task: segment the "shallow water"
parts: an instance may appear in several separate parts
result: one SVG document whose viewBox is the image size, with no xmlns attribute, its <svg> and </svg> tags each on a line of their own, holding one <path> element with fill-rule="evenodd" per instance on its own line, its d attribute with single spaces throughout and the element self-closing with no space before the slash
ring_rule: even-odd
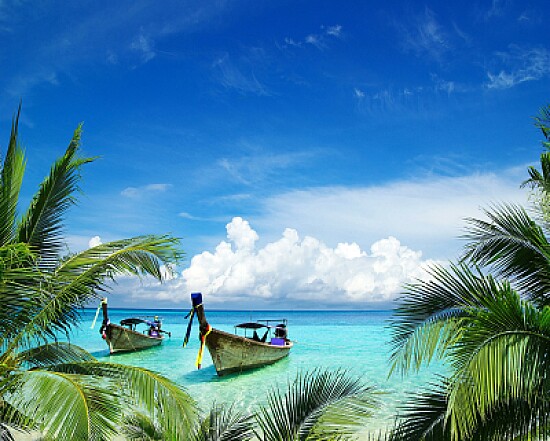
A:
<svg viewBox="0 0 550 441">
<path fill-rule="evenodd" d="M 388 379 L 391 330 L 387 322 L 391 315 L 390 311 L 206 311 L 209 323 L 219 329 L 233 333 L 235 324 L 259 319 L 284 318 L 288 319 L 289 336 L 295 343 L 288 357 L 270 366 L 243 373 L 218 378 L 209 354 L 205 348 L 202 370 L 196 370 L 195 362 L 199 346 L 198 323 L 194 322 L 190 342 L 186 348 L 181 347 L 188 321 L 183 318 L 188 311 L 168 310 L 157 311 L 109 309 L 110 320 L 115 323 L 126 317 L 159 315 L 162 319 L 163 329 L 172 333 L 171 338 L 166 338 L 161 346 L 137 352 L 109 355 L 107 346 L 99 333 L 101 314 L 94 330 L 89 329 L 96 311 L 85 310 L 81 327 L 71 338 L 71 342 L 83 347 L 100 360 L 141 366 L 158 372 L 184 387 L 203 409 L 208 409 L 212 403 L 234 403 L 235 407 L 243 411 L 254 410 L 259 403 L 265 402 L 268 391 L 275 387 L 286 389 L 289 380 L 293 379 L 297 373 L 319 368 L 332 370 L 343 369 L 355 376 L 360 376 L 366 384 L 374 386 L 384 394 L 380 396 L 381 407 L 368 429 L 378 430 L 392 424 L 399 405 L 405 400 L 407 392 L 417 391 L 434 379 L 434 373 L 441 368 L 431 368 L 419 374 L 405 377 L 395 376 Z"/>
</svg>

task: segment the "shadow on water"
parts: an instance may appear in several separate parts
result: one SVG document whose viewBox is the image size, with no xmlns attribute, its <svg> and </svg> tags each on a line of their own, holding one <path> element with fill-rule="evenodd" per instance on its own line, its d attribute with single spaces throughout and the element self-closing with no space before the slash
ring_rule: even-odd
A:
<svg viewBox="0 0 550 441">
<path fill-rule="evenodd" d="M 246 378 L 256 377 L 261 372 L 262 374 L 272 378 L 286 372 L 291 363 L 290 356 L 269 365 L 264 366 L 227 374 L 220 376 L 217 375 L 214 365 L 209 365 L 199 369 L 193 369 L 179 376 L 179 378 L 187 382 L 198 383 L 210 383 L 214 382 L 223 383 L 231 382 L 237 380 L 242 381 L 246 381 Z"/>
</svg>

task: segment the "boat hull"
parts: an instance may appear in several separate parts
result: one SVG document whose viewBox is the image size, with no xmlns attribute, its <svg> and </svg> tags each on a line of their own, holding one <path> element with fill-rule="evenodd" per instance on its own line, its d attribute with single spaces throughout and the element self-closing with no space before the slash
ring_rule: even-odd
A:
<svg viewBox="0 0 550 441">
<path fill-rule="evenodd" d="M 162 343 L 163 337 L 152 337 L 142 333 L 114 324 L 108 324 L 106 330 L 106 341 L 109 347 L 110 353 L 141 350 L 160 345 Z"/>
<path fill-rule="evenodd" d="M 277 346 L 266 343 L 262 343 L 251 339 L 239 336 L 215 329 L 211 329 L 210 333 L 206 337 L 206 345 L 209 351 L 215 367 L 217 374 L 221 376 L 231 373 L 239 372 L 271 364 L 287 356 L 292 346 L 292 342 L 287 341 L 284 346 Z"/>
</svg>

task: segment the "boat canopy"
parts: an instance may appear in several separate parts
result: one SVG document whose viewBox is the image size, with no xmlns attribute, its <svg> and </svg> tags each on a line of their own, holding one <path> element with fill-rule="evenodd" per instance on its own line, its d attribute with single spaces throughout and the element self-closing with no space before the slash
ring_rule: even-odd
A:
<svg viewBox="0 0 550 441">
<path fill-rule="evenodd" d="M 135 325 L 143 323 L 150 325 L 150 321 L 139 318 L 128 318 L 126 319 L 121 320 L 120 324 L 124 326 L 125 325 Z"/>
<path fill-rule="evenodd" d="M 242 323 L 234 326 L 237 328 L 252 329 L 268 328 L 269 326 L 262 324 L 254 322 L 245 322 L 247 323 Z"/>
</svg>

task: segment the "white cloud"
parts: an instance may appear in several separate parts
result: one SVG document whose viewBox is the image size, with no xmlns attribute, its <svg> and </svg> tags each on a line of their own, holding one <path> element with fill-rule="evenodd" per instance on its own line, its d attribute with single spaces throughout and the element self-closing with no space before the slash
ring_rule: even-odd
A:
<svg viewBox="0 0 550 441">
<path fill-rule="evenodd" d="M 102 243 L 100 236 L 98 236 L 96 235 L 90 239 L 88 243 L 88 247 L 91 248 L 101 245 Z"/>
<path fill-rule="evenodd" d="M 140 52 L 142 60 L 145 63 L 149 61 L 154 58 L 156 54 L 153 48 L 153 44 L 151 39 L 140 33 L 132 42 L 130 47 L 134 50 Z"/>
<path fill-rule="evenodd" d="M 303 40 L 298 40 L 288 37 L 284 38 L 285 46 L 290 47 L 302 47 L 307 44 L 311 45 L 315 47 L 320 50 L 327 48 L 327 44 L 329 40 L 334 38 L 338 39 L 342 37 L 342 26 L 337 24 L 332 26 L 321 26 L 321 32 L 308 34 Z"/>
<path fill-rule="evenodd" d="M 356 242 L 365 247 L 385 237 L 394 236 L 406 246 L 423 251 L 425 256 L 436 259 L 454 259 L 464 243 L 456 238 L 464 232 L 464 218 L 481 216 L 480 207 L 486 207 L 489 203 L 508 202 L 527 203 L 527 191 L 517 188 L 526 167 L 502 171 L 498 174 L 475 174 L 467 176 L 426 178 L 421 180 L 400 181 L 378 186 L 354 188 L 340 187 L 325 187 L 280 194 L 265 200 L 262 215 L 252 220 L 262 236 L 272 238 L 283 228 L 291 226 L 304 234 L 319 238 L 330 246 L 343 242 Z"/>
<path fill-rule="evenodd" d="M 375 242 L 367 253 L 355 243 L 340 243 L 334 248 L 329 247 L 321 241 L 311 236 L 300 237 L 296 230 L 287 227 L 280 238 L 260 248 L 255 247 L 259 237 L 246 220 L 236 217 L 226 226 L 228 241 L 221 241 L 213 252 L 206 251 L 193 257 L 190 267 L 184 270 L 181 284 L 185 287 L 184 292 L 202 291 L 210 304 L 217 304 L 243 296 L 249 299 L 261 299 L 273 302 L 308 302 L 312 306 L 319 304 L 336 304 L 389 302 L 399 293 L 403 284 L 423 275 L 423 267 L 428 263 L 422 260 L 422 253 L 402 246 L 396 238 L 390 237 Z"/>
<path fill-rule="evenodd" d="M 326 34 L 329 35 L 336 37 L 340 37 L 342 32 L 342 26 L 340 25 L 336 25 L 332 26 L 328 26 L 326 29 Z"/>
<path fill-rule="evenodd" d="M 487 71 L 488 80 L 487 87 L 490 89 L 505 89 L 510 88 L 527 81 L 535 81 L 550 76 L 550 52 L 544 48 L 533 48 L 523 49 L 516 46 L 511 46 L 509 51 L 505 53 L 499 53 L 498 58 L 505 64 L 507 69 L 501 69 L 497 75 Z"/>
<path fill-rule="evenodd" d="M 167 191 L 172 185 L 163 183 L 157 183 L 155 184 L 149 184 L 144 186 L 138 187 L 128 187 L 121 191 L 121 195 L 130 198 L 138 198 L 147 195 L 147 194 L 163 192 Z"/>
<path fill-rule="evenodd" d="M 423 14 L 413 17 L 409 21 L 398 26 L 402 34 L 404 49 L 419 54 L 427 54 L 436 59 L 440 58 L 442 54 L 450 48 L 449 36 L 438 22 L 436 15 L 433 11 L 426 7 Z"/>
<path fill-rule="evenodd" d="M 270 94 L 266 86 L 263 85 L 255 76 L 253 64 L 245 62 L 247 72 L 245 72 L 234 62 L 230 58 L 228 54 L 224 54 L 224 55 L 216 59 L 213 65 L 217 72 L 219 81 L 226 89 L 233 89 L 242 94 L 249 94 L 249 93 L 261 96 L 266 96 Z"/>
</svg>

